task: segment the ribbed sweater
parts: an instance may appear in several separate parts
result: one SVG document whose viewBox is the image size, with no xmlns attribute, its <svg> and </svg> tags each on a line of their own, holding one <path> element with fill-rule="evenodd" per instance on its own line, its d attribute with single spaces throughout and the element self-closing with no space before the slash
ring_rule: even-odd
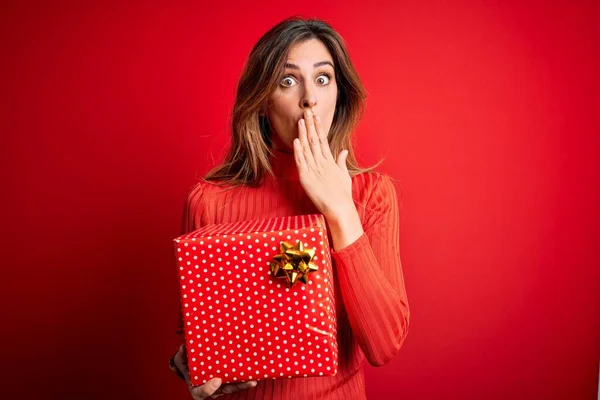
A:
<svg viewBox="0 0 600 400">
<path fill-rule="evenodd" d="M 352 177 L 352 194 L 364 231 L 363 235 L 343 249 L 334 250 L 330 232 L 329 237 L 334 274 L 339 360 L 338 371 L 335 376 L 270 379 L 260 380 L 256 387 L 218 397 L 223 400 L 236 399 L 275 399 L 279 400 L 296 399 L 358 400 L 366 398 L 362 364 L 365 359 L 373 366 L 382 366 L 394 357 L 402 345 L 408 332 L 410 311 L 406 293 L 399 250 L 399 207 L 395 188 L 390 177 L 378 172 L 360 173 Z M 301 186 L 293 154 L 275 150 L 275 155 L 270 159 L 276 178 L 267 177 L 258 188 L 240 187 L 227 191 L 212 183 L 201 181 L 191 189 L 185 200 L 181 234 L 189 233 L 206 225 L 266 218 L 319 213 Z M 180 319 L 179 334 L 183 331 L 183 323 Z"/>
</svg>

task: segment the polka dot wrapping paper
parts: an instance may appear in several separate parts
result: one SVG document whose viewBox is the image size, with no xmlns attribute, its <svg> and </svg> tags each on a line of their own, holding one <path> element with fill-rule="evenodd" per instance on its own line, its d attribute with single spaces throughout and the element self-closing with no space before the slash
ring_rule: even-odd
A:
<svg viewBox="0 0 600 400">
<path fill-rule="evenodd" d="M 230 223 L 207 225 L 197 230 L 174 239 L 179 276 L 182 311 L 191 385 L 200 385 L 215 377 L 221 378 L 224 383 L 254 380 L 332 375 L 337 373 L 338 353 L 332 265 L 325 220 L 323 214 L 310 214 Z M 300 247 L 307 265 L 310 257 L 312 272 L 305 274 L 307 283 L 299 280 L 292 284 L 285 273 L 273 269 L 273 264 L 288 246 Z"/>
</svg>

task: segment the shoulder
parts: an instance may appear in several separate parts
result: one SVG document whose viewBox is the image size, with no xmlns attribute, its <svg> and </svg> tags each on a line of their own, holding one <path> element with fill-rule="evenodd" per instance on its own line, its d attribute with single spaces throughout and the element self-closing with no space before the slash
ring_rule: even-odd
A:
<svg viewBox="0 0 600 400">
<path fill-rule="evenodd" d="M 397 191 L 395 188 L 395 179 L 388 175 L 377 171 L 371 171 L 358 174 L 352 177 L 352 183 L 353 199 L 358 211 L 364 226 L 369 226 L 377 217 L 398 209 L 398 200 Z"/>
<path fill-rule="evenodd" d="M 188 196 L 196 196 L 196 195 L 209 193 L 216 190 L 220 191 L 225 190 L 229 187 L 220 181 L 208 181 L 202 178 L 192 186 L 188 192 Z"/>
<path fill-rule="evenodd" d="M 374 171 L 359 174 L 353 177 L 353 192 L 355 203 L 359 212 L 364 229 L 368 232 L 376 225 L 395 223 L 399 215 L 400 204 L 398 195 L 398 190 L 396 190 L 396 180 L 389 175 Z"/>
<path fill-rule="evenodd" d="M 184 213 L 183 232 L 185 233 L 193 230 L 205 225 L 209 221 L 211 220 L 208 211 L 212 209 L 214 204 L 218 204 L 219 202 L 218 194 L 215 189 L 219 189 L 220 187 L 208 181 L 201 179 L 192 186 L 189 189 L 184 202 Z"/>
<path fill-rule="evenodd" d="M 205 198 L 207 190 L 212 183 L 205 181 L 202 179 L 197 182 L 191 187 L 189 189 L 185 199 L 186 205 L 191 206 L 192 208 L 196 207 L 200 204 L 205 201 Z"/>
<path fill-rule="evenodd" d="M 353 190 L 358 197 L 365 199 L 370 199 L 374 196 L 390 196 L 395 197 L 397 196 L 396 185 L 396 180 L 389 175 L 376 171 L 370 171 L 372 172 L 361 173 L 352 177 Z"/>
<path fill-rule="evenodd" d="M 203 204 L 208 204 L 221 201 L 229 195 L 230 197 L 232 191 L 236 192 L 240 190 L 241 187 L 229 185 L 221 181 L 208 181 L 202 178 L 190 188 L 186 197 L 186 203 L 196 206 Z"/>
<path fill-rule="evenodd" d="M 197 203 L 202 200 L 204 193 L 203 181 L 200 181 L 195 184 L 189 189 L 185 199 L 186 204 L 189 205 Z"/>
</svg>

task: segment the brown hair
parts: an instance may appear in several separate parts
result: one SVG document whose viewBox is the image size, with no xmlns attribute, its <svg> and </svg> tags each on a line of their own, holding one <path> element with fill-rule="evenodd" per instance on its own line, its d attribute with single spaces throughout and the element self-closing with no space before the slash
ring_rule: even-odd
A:
<svg viewBox="0 0 600 400">
<path fill-rule="evenodd" d="M 328 136 L 331 152 L 336 156 L 344 149 L 348 149 L 347 167 L 351 176 L 364 172 L 369 172 L 381 164 L 382 160 L 372 167 L 360 168 L 357 164 L 351 142 L 352 134 L 364 112 L 366 92 L 348 54 L 345 44 L 341 36 L 326 22 L 316 19 L 304 19 L 300 17 L 289 17 L 279 23 L 262 36 L 251 50 L 237 88 L 236 98 L 231 117 L 231 145 L 222 164 L 209 171 L 203 179 L 207 181 L 221 181 L 215 184 L 234 187 L 242 185 L 254 187 L 259 186 L 265 175 L 274 176 L 268 159 L 272 154 L 270 137 L 271 133 L 267 115 L 263 115 L 271 95 L 275 91 L 284 72 L 288 54 L 292 45 L 312 39 L 318 39 L 325 45 L 333 58 L 338 89 L 337 102 L 331 127 Z"/>
</svg>

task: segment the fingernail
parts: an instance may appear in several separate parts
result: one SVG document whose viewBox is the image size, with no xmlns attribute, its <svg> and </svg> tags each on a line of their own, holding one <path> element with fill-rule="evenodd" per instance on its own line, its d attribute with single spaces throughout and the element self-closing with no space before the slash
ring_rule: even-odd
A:
<svg viewBox="0 0 600 400">
<path fill-rule="evenodd" d="M 221 382 L 222 382 L 220 378 L 217 378 L 213 381 L 212 385 L 214 388 L 218 388 L 221 384 Z"/>
<path fill-rule="evenodd" d="M 306 114 L 309 118 L 310 117 L 312 116 L 312 112 L 308 109 L 307 108 Z"/>
<path fill-rule="evenodd" d="M 304 119 L 300 119 L 301 126 L 302 125 L 306 124 L 305 123 L 305 120 Z"/>
<path fill-rule="evenodd" d="M 316 121 L 319 122 L 321 121 L 319 120 L 321 120 L 319 115 L 316 115 Z"/>
</svg>

